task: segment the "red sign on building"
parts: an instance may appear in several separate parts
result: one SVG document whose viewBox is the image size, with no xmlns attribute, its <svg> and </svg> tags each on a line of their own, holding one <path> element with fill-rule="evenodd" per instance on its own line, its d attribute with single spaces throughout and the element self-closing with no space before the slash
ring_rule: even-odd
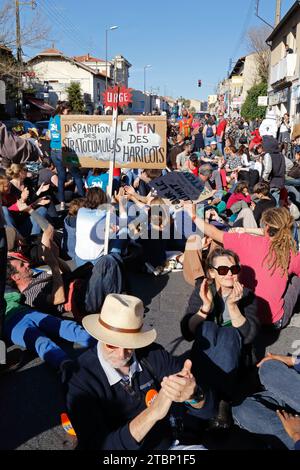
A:
<svg viewBox="0 0 300 470">
<path fill-rule="evenodd" d="M 124 86 L 120 87 L 119 88 L 117 85 L 112 88 L 108 88 L 103 94 L 104 100 L 104 106 L 107 107 L 113 107 L 111 108 L 116 109 L 119 107 L 124 107 L 128 105 L 128 104 L 132 102 L 132 96 L 131 89 Z"/>
</svg>

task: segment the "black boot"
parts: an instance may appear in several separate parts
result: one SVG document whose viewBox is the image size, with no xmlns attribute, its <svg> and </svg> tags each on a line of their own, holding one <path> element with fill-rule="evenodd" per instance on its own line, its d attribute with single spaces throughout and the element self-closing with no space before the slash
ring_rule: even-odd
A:
<svg viewBox="0 0 300 470">
<path fill-rule="evenodd" d="M 226 430 L 230 428 L 232 426 L 233 422 L 231 410 L 231 405 L 228 401 L 222 400 L 220 400 L 218 408 L 218 413 L 216 417 L 211 419 L 208 426 L 207 430 Z"/>
</svg>

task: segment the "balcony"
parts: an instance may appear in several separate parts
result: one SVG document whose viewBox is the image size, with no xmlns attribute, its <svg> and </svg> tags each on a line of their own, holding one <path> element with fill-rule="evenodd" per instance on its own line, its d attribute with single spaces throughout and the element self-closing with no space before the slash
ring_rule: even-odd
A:
<svg viewBox="0 0 300 470">
<path fill-rule="evenodd" d="M 282 82 L 289 81 L 296 78 L 295 76 L 296 72 L 297 54 L 293 53 L 294 54 L 289 54 L 279 62 L 275 65 L 271 67 L 271 71 L 270 84 L 273 85 L 278 82 Z"/>
</svg>

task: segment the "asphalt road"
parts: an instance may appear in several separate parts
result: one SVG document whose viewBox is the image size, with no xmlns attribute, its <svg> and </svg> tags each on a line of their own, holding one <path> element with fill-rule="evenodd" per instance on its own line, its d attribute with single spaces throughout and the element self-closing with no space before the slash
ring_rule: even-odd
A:
<svg viewBox="0 0 300 470">
<path fill-rule="evenodd" d="M 65 433 L 60 423 L 60 415 L 64 410 L 64 401 L 61 391 L 58 373 L 42 362 L 31 353 L 26 352 L 24 367 L 15 372 L 0 376 L 0 450 L 20 449 L 25 450 L 68 450 L 74 447 L 74 439 Z M 146 306 L 146 324 L 155 326 L 158 333 L 158 342 L 178 356 L 189 350 L 190 344 L 183 340 L 180 333 L 180 321 L 192 288 L 186 284 L 181 273 L 173 273 L 156 278 L 150 275 L 134 274 L 130 276 L 129 285 L 130 293 L 140 297 Z M 300 347 L 300 315 L 296 315 L 293 320 L 293 326 L 287 328 L 281 333 L 279 339 L 271 335 L 259 339 L 257 348 L 262 356 L 266 349 L 275 352 L 284 354 L 291 352 Z M 64 347 L 73 357 L 82 351 L 64 343 Z M 227 443 L 227 448 L 234 448 L 234 444 Z M 250 447 L 246 442 L 244 449 Z"/>
</svg>

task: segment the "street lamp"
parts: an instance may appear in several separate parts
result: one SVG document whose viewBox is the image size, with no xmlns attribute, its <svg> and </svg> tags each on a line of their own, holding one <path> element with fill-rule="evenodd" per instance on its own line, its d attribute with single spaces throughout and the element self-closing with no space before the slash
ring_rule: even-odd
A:
<svg viewBox="0 0 300 470">
<path fill-rule="evenodd" d="M 117 26 L 112 26 L 106 29 L 106 41 L 105 45 L 106 51 L 106 81 L 105 90 L 107 89 L 108 77 L 107 78 L 108 74 L 108 32 L 111 31 L 115 30 L 119 27 Z"/>
<path fill-rule="evenodd" d="M 146 111 L 146 69 L 151 67 L 151 65 L 147 65 L 145 66 L 144 67 L 144 114 Z"/>
</svg>

